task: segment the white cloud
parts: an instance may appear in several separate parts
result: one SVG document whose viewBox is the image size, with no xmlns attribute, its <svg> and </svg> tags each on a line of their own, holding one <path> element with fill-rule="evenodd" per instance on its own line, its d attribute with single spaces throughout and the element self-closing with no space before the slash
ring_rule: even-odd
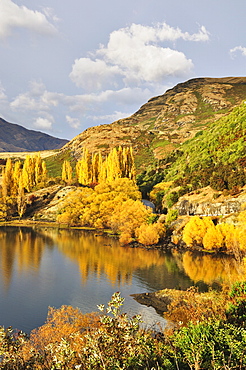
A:
<svg viewBox="0 0 246 370">
<path fill-rule="evenodd" d="M 35 128 L 45 130 L 51 130 L 52 128 L 53 121 L 52 123 L 51 120 L 50 120 L 46 118 L 38 117 L 35 121 L 33 125 L 34 125 Z"/>
<path fill-rule="evenodd" d="M 232 56 L 233 58 L 234 56 L 237 52 L 241 52 L 243 56 L 246 56 L 246 47 L 238 46 L 235 47 L 231 49 L 230 48 L 230 53 Z"/>
<path fill-rule="evenodd" d="M 0 100 L 2 101 L 6 101 L 7 99 L 7 97 L 5 93 L 5 89 L 2 85 L 1 80 L 0 82 Z"/>
<path fill-rule="evenodd" d="M 110 85 L 115 87 L 121 85 L 125 86 L 149 84 L 154 83 L 162 83 L 169 76 L 180 76 L 189 74 L 193 67 L 192 60 L 187 58 L 183 52 L 171 48 L 166 45 L 164 47 L 163 42 L 173 42 L 179 39 L 186 41 L 201 42 L 209 40 L 209 33 L 203 25 L 197 33 L 191 34 L 187 32 L 183 32 L 178 28 L 174 28 L 164 23 L 151 27 L 137 24 L 133 24 L 129 27 L 113 31 L 110 35 L 108 44 L 106 46 L 102 45 L 91 57 L 76 59 L 74 63 L 70 77 L 73 82 L 78 86 L 96 91 Z"/>
<path fill-rule="evenodd" d="M 79 129 L 81 125 L 80 124 L 80 120 L 77 118 L 73 118 L 68 115 L 66 115 L 66 119 L 68 123 L 71 127 L 75 129 Z"/>
<path fill-rule="evenodd" d="M 13 28 L 24 28 L 36 33 L 48 35 L 54 35 L 57 31 L 55 26 L 50 23 L 47 18 L 46 15 L 38 11 L 34 11 L 24 6 L 19 6 L 10 0 L 0 0 L 0 38 L 4 38 L 10 35 Z"/>
<path fill-rule="evenodd" d="M 121 73 L 119 68 L 116 66 L 108 65 L 102 60 L 97 59 L 94 61 L 88 58 L 79 58 L 81 59 L 76 59 L 72 68 L 72 72 L 70 73 L 70 77 L 73 82 L 77 85 L 89 90 L 94 89 L 98 90 L 101 89 L 104 83 L 112 81 L 116 75 Z"/>
<path fill-rule="evenodd" d="M 10 104 L 11 108 L 16 109 L 28 111 L 49 111 L 52 107 L 56 107 L 58 104 L 58 100 L 59 94 L 50 92 L 47 91 L 45 86 L 42 82 L 34 81 L 29 82 L 29 91 L 18 95 Z"/>
<path fill-rule="evenodd" d="M 101 115 L 91 116 L 90 118 L 94 121 L 98 121 L 102 123 L 105 122 L 107 123 L 116 121 L 123 118 L 130 117 L 128 116 L 132 115 L 132 112 L 122 113 L 124 112 L 115 111 L 114 113 L 105 115 Z"/>
<path fill-rule="evenodd" d="M 138 87 L 134 88 L 129 87 L 117 90 L 106 90 L 99 93 L 84 94 L 71 96 L 61 95 L 59 97 L 59 102 L 64 105 L 68 106 L 71 111 L 83 113 L 83 114 L 87 111 L 93 110 L 97 110 L 100 105 L 110 102 L 111 104 L 118 105 L 123 105 L 127 106 L 136 104 L 140 104 L 148 99 L 153 96 L 153 92 L 146 88 L 142 88 Z"/>
</svg>

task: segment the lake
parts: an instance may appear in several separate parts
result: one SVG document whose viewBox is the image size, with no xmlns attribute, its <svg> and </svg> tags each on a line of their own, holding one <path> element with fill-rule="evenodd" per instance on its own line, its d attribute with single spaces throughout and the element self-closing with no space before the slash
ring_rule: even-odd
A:
<svg viewBox="0 0 246 370">
<path fill-rule="evenodd" d="M 163 327 L 166 321 L 151 307 L 147 307 L 139 304 L 132 298 L 131 294 L 155 291 L 166 288 L 186 289 L 193 285 L 198 285 L 201 289 L 205 289 L 209 286 L 217 286 L 224 282 L 236 281 L 241 267 L 234 258 L 220 258 L 207 255 L 198 255 L 190 252 L 180 253 L 176 251 L 170 252 L 165 252 L 158 250 L 147 250 L 140 248 L 122 247 L 116 238 L 103 236 L 91 231 L 33 227 L 0 227 L 0 325 L 6 327 L 11 326 L 28 333 L 45 322 L 49 305 L 58 308 L 63 305 L 70 305 L 80 308 L 83 313 L 97 311 L 97 304 L 107 304 L 114 292 L 120 291 L 125 300 L 123 310 L 131 315 L 141 314 L 146 325 L 153 325 L 158 321 Z"/>
</svg>

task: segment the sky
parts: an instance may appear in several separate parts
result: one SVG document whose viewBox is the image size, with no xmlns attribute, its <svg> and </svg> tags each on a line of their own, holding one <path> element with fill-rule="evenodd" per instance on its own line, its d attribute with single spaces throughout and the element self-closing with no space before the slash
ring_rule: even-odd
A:
<svg viewBox="0 0 246 370">
<path fill-rule="evenodd" d="M 53 136 L 70 140 L 89 127 L 112 122 L 118 119 L 128 117 L 135 112 L 152 97 L 160 95 L 177 84 L 196 77 L 246 76 L 246 0 L 240 0 L 102 0 L 0 0 L 0 117 L 11 123 L 16 123 L 26 128 L 43 132 Z"/>
</svg>

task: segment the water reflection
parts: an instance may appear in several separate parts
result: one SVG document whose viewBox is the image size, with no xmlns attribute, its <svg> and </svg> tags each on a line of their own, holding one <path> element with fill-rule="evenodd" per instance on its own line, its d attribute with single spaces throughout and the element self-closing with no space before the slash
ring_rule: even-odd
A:
<svg viewBox="0 0 246 370">
<path fill-rule="evenodd" d="M 125 311 L 133 314 L 145 312 L 148 318 L 154 317 L 153 311 L 140 305 L 131 298 L 130 294 L 155 291 L 166 288 L 185 289 L 195 284 L 204 289 L 209 285 L 227 283 L 240 279 L 240 264 L 232 258 L 219 258 L 206 255 L 202 256 L 189 252 L 184 253 L 172 252 L 166 253 L 156 250 L 146 250 L 138 248 L 121 247 L 116 239 L 80 230 L 69 230 L 50 228 L 32 228 L 0 227 L 0 294 L 1 300 L 0 311 L 1 325 L 7 326 L 12 325 L 27 332 L 36 327 L 43 324 L 46 317 L 48 305 L 58 307 L 64 304 L 70 304 L 80 308 L 84 313 L 96 310 L 96 304 L 107 303 L 114 291 L 119 290 L 125 298 Z"/>
<path fill-rule="evenodd" d="M 99 277 L 105 274 L 112 286 L 129 284 L 135 271 L 141 276 L 140 270 L 146 273 L 145 278 L 159 280 L 158 286 L 160 286 L 160 279 L 165 285 L 165 276 L 172 275 L 172 288 L 178 287 L 184 289 L 191 284 L 190 279 L 195 283 L 202 282 L 209 285 L 216 283 L 229 283 L 240 278 L 241 266 L 235 259 L 227 257 L 216 257 L 208 255 L 200 255 L 190 252 L 181 254 L 174 250 L 171 256 L 156 250 L 147 251 L 140 248 L 120 247 L 117 239 L 110 238 L 90 232 L 81 230 L 68 230 L 52 228 L 39 229 L 8 227 L 1 227 L 0 232 L 0 250 L 1 272 L 5 288 L 8 289 L 15 268 L 19 273 L 30 270 L 38 272 L 45 248 L 57 247 L 59 251 L 79 266 L 82 282 L 85 283 L 91 275 Z M 152 272 L 148 277 L 148 271 Z"/>
<path fill-rule="evenodd" d="M 42 256 L 45 247 L 55 245 L 52 239 L 43 233 L 39 234 L 29 228 L 23 228 L 7 227 L 5 228 L 1 228 L 0 233 L 0 255 L 1 271 L 5 289 L 8 289 L 13 274 L 16 269 L 20 273 L 25 271 L 29 271 L 30 269 L 38 271 L 39 269 Z"/>
<path fill-rule="evenodd" d="M 231 284 L 236 281 L 241 279 L 243 276 L 244 266 L 237 261 L 236 259 L 229 257 L 224 256 L 222 259 L 222 257 L 207 255 L 200 255 L 190 252 L 186 252 L 183 256 L 182 261 L 183 267 L 186 273 L 194 283 L 201 281 L 209 285 L 213 285 L 214 283 L 223 284 Z"/>
</svg>

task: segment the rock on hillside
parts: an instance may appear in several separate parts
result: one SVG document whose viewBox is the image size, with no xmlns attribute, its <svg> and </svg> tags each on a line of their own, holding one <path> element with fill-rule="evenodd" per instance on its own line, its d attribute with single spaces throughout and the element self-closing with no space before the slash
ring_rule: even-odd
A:
<svg viewBox="0 0 246 370">
<path fill-rule="evenodd" d="M 0 118 L 0 152 L 16 152 L 37 151 L 59 149 L 66 144 L 68 140 L 56 138 L 47 134 L 37 131 L 27 129 L 19 125 L 10 123 Z"/>
<path fill-rule="evenodd" d="M 112 123 L 89 128 L 77 136 L 66 145 L 63 150 L 71 150 L 71 152 L 76 158 L 80 157 L 83 147 L 87 147 L 92 152 L 101 150 L 105 154 L 111 147 L 120 145 L 127 146 L 131 145 L 134 149 L 136 157 L 137 166 L 145 165 L 152 162 L 156 159 L 164 158 L 168 153 L 176 148 L 182 143 L 188 139 L 192 138 L 197 132 L 206 127 L 211 122 L 230 112 L 233 108 L 241 103 L 246 97 L 246 77 L 229 77 L 225 78 L 196 78 L 180 84 L 167 91 L 162 95 L 151 99 L 145 104 L 134 114 L 126 119 L 122 119 Z"/>
<path fill-rule="evenodd" d="M 218 192 L 209 187 L 210 186 L 198 190 L 184 195 L 185 196 L 180 197 L 174 208 L 177 209 L 180 216 L 190 215 L 207 216 L 225 216 L 237 213 L 243 210 L 246 203 L 246 185 L 242 188 L 236 193 L 233 195 L 229 194 L 225 196 L 222 191 Z"/>
</svg>

